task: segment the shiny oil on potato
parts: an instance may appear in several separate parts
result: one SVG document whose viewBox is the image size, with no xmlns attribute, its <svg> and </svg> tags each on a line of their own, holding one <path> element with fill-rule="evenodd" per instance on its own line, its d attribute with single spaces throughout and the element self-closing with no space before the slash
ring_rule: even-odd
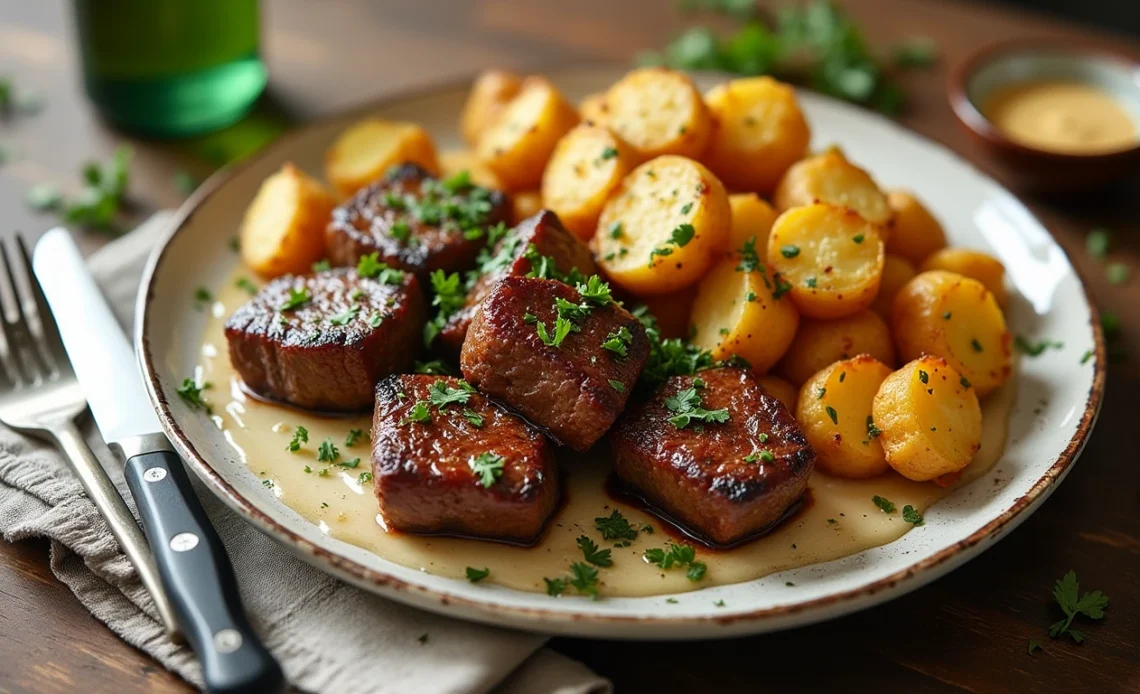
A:
<svg viewBox="0 0 1140 694">
<path fill-rule="evenodd" d="M 480 136 L 476 148 L 478 155 L 509 190 L 526 190 L 539 188 L 544 169 L 560 138 L 579 122 L 577 111 L 547 79 L 531 77 L 525 80 L 518 94 L 503 108 L 502 112 Z"/>
<path fill-rule="evenodd" d="M 613 85 L 605 96 L 606 113 L 605 124 L 633 147 L 643 160 L 667 154 L 696 158 L 703 154 L 712 131 L 712 120 L 702 97 L 689 77 L 679 72 L 657 67 L 634 70 Z"/>
<path fill-rule="evenodd" d="M 821 202 L 854 210 L 871 223 L 882 225 L 880 232 L 886 239 L 893 213 L 886 197 L 868 173 L 848 161 L 841 151 L 834 148 L 820 154 L 806 158 L 792 165 L 781 179 L 773 196 L 773 201 L 777 209 L 782 211 L 798 206 Z"/>
<path fill-rule="evenodd" d="M 831 320 L 804 319 L 799 326 L 796 336 L 779 366 L 779 372 L 795 384 L 802 384 L 818 372 L 835 362 L 851 358 L 861 354 L 868 355 L 889 366 L 893 366 L 895 362 L 894 346 L 888 325 L 880 316 L 869 310 L 864 310 L 850 316 Z"/>
<path fill-rule="evenodd" d="M 767 255 L 769 262 L 801 313 L 812 318 L 827 319 L 851 315 L 869 307 L 878 292 L 884 259 L 884 249 L 878 226 L 869 222 L 851 209 L 824 204 L 813 204 L 787 210 L 777 219 L 770 234 Z"/>
<path fill-rule="evenodd" d="M 607 200 L 637 163 L 637 155 L 631 147 L 605 127 L 584 123 L 577 126 L 561 138 L 543 173 L 542 184 L 543 205 L 557 214 L 565 226 L 581 240 L 586 241 L 594 234 L 599 216 Z"/>
</svg>

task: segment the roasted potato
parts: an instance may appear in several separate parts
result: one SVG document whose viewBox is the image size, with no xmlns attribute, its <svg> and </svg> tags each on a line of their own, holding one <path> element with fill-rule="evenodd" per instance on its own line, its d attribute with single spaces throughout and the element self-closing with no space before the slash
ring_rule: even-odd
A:
<svg viewBox="0 0 1140 694">
<path fill-rule="evenodd" d="M 964 377 L 943 359 L 933 355 L 926 355 L 907 364 L 884 380 L 874 398 L 872 409 L 873 423 L 880 433 L 878 437 L 890 466 L 906 478 L 916 481 L 926 481 L 957 473 L 967 466 L 980 448 L 982 429 L 982 415 L 975 389 L 964 385 Z"/>
<path fill-rule="evenodd" d="M 773 295 L 774 286 L 763 268 L 747 272 L 738 269 L 738 259 L 730 257 L 719 262 L 700 283 L 692 312 L 692 343 L 701 348 L 710 350 L 715 359 L 728 359 L 736 355 L 748 361 L 754 371 L 764 373 L 778 361 L 794 338 L 799 321 L 798 313 L 788 298 L 776 299 Z"/>
<path fill-rule="evenodd" d="M 918 273 L 914 265 L 904 258 L 887 253 L 885 257 L 879 291 L 872 306 L 873 310 L 885 319 L 890 320 L 894 298 L 898 291 Z"/>
<path fill-rule="evenodd" d="M 588 122 L 597 125 L 605 126 L 608 120 L 609 110 L 604 93 L 594 93 L 585 97 L 579 104 L 578 110 L 580 118 L 584 122 Z"/>
<path fill-rule="evenodd" d="M 342 198 L 347 198 L 359 189 L 382 177 L 393 166 L 404 163 L 417 163 L 432 174 L 438 174 L 440 170 L 434 143 L 425 129 L 415 123 L 369 119 L 357 123 L 340 134 L 325 155 L 325 171 L 327 179 Z"/>
<path fill-rule="evenodd" d="M 868 355 L 888 366 L 893 366 L 895 362 L 895 351 L 888 325 L 879 315 L 869 310 L 865 310 L 843 318 L 824 321 L 809 319 L 802 320 L 796 335 L 781 362 L 778 371 L 794 384 L 802 384 L 818 372 L 838 361 L 852 358 L 858 355 Z"/>
<path fill-rule="evenodd" d="M 730 190 L 752 191 L 770 195 L 789 167 L 804 156 L 810 140 L 810 129 L 798 105 L 794 88 L 767 76 L 731 80 L 710 90 L 705 99 L 716 125 L 703 160 Z"/>
<path fill-rule="evenodd" d="M 606 125 L 634 148 L 643 160 L 667 154 L 698 158 L 707 146 L 713 125 L 705 102 L 689 77 L 682 73 L 662 68 L 644 68 L 632 71 L 612 86 L 605 96 L 607 110 Z"/>
<path fill-rule="evenodd" d="M 641 300 L 656 319 L 658 328 L 662 336 L 666 338 L 678 338 L 687 339 L 690 334 L 690 320 L 693 306 L 699 285 L 694 284 L 680 290 L 666 294 L 641 297 Z"/>
<path fill-rule="evenodd" d="M 515 193 L 511 197 L 512 208 L 511 221 L 511 225 L 516 225 L 522 221 L 536 214 L 543 209 L 541 193 L 538 191 L 524 191 Z"/>
<path fill-rule="evenodd" d="M 887 252 L 900 256 L 919 266 L 930 254 L 948 245 L 943 228 L 934 216 L 910 192 L 895 190 L 888 194 L 887 199 L 893 214 L 893 220 L 891 234 L 887 241 Z"/>
<path fill-rule="evenodd" d="M 242 258 L 245 264 L 264 277 L 270 278 L 289 273 L 308 273 L 313 263 L 325 256 L 325 227 L 336 201 L 331 193 L 318 181 L 302 172 L 291 163 L 286 163 L 282 169 L 265 180 L 247 210 L 241 225 L 239 237 Z"/>
<path fill-rule="evenodd" d="M 725 251 L 730 232 L 731 210 L 724 187 L 714 175 L 698 162 L 683 157 L 667 155 L 646 162 L 628 174 L 603 210 L 590 245 L 600 264 L 615 284 L 636 295 L 663 294 L 673 292 L 695 283 Z"/>
<path fill-rule="evenodd" d="M 439 162 L 441 174 L 445 178 L 465 170 L 469 173 L 471 181 L 477 185 L 493 189 L 501 190 L 503 186 L 496 175 L 483 163 L 473 151 L 464 149 L 465 150 L 448 150 L 439 154 Z"/>
<path fill-rule="evenodd" d="M 766 262 L 766 258 L 769 233 L 778 214 L 768 203 L 755 193 L 740 193 L 728 195 L 732 214 L 731 234 L 729 249 L 738 250 L 746 243 L 754 239 L 755 249 L 761 260 Z"/>
<path fill-rule="evenodd" d="M 543 171 L 560 138 L 578 124 L 579 117 L 576 110 L 548 80 L 537 77 L 529 77 L 524 82 L 518 94 L 503 108 L 502 112 L 480 136 L 476 148 L 478 155 L 510 191 L 535 189 L 540 185 Z"/>
<path fill-rule="evenodd" d="M 521 88 L 523 80 L 519 75 L 504 70 L 487 70 L 480 74 L 474 82 L 462 110 L 460 120 L 460 130 L 467 143 L 474 147 L 481 135 L 497 118 L 501 114 L 507 103 L 517 95 Z"/>
<path fill-rule="evenodd" d="M 889 468 L 872 419 L 872 404 L 881 385 L 891 374 L 891 368 L 868 355 L 860 355 L 851 359 L 835 362 L 812 376 L 801 388 L 795 415 L 815 453 L 818 468 L 834 476 L 849 479 L 863 479 L 879 475 Z"/>
<path fill-rule="evenodd" d="M 786 289 L 801 313 L 812 318 L 829 319 L 852 315 L 866 308 L 873 302 L 879 287 L 884 260 L 883 242 L 877 225 L 870 223 L 852 209 L 826 204 L 812 204 L 789 209 L 777 219 L 770 234 L 767 254 L 769 265 L 779 274 L 775 281 Z"/>
<path fill-rule="evenodd" d="M 978 397 L 983 397 L 1004 383 L 1011 375 L 1011 339 L 1002 312 L 993 295 L 981 282 L 946 270 L 920 273 L 904 286 L 895 297 L 892 311 L 891 326 L 900 360 L 914 360 L 925 354 L 935 355 L 944 359 L 971 384 Z"/>
<path fill-rule="evenodd" d="M 1008 292 L 1004 283 L 1005 271 L 1002 263 L 990 255 L 976 250 L 960 248 L 945 248 L 935 252 L 927 257 L 920 267 L 920 271 L 943 270 L 957 273 L 977 280 L 993 293 L 998 305 L 1004 308 L 1008 302 Z"/>
<path fill-rule="evenodd" d="M 761 385 L 770 395 L 778 400 L 794 415 L 797 407 L 798 393 L 798 389 L 786 380 L 777 376 L 769 375 L 763 375 L 758 378 Z"/>
<path fill-rule="evenodd" d="M 782 211 L 795 207 L 821 202 L 852 209 L 868 221 L 882 226 L 879 233 L 886 238 L 892 216 L 892 211 L 885 196 L 868 173 L 848 161 L 841 151 L 833 148 L 823 153 L 803 159 L 790 167 L 779 182 L 773 197 L 776 208 Z"/>
<path fill-rule="evenodd" d="M 586 241 L 594 234 L 599 216 L 607 200 L 637 163 L 637 156 L 631 147 L 605 127 L 585 123 L 579 125 L 563 136 L 546 166 L 542 179 L 542 199 L 544 207 L 556 212 L 564 225 L 579 238 Z"/>
</svg>

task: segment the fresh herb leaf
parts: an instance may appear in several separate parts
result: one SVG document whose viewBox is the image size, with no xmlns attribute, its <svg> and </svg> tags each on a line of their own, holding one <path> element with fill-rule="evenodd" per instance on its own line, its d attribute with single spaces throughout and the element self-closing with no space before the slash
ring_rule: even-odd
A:
<svg viewBox="0 0 1140 694">
<path fill-rule="evenodd" d="M 313 273 L 325 272 L 331 270 L 331 265 L 328 259 L 322 259 L 312 264 L 311 269 Z"/>
<path fill-rule="evenodd" d="M 569 584 L 575 588 L 580 594 L 589 595 L 595 599 L 598 599 L 597 578 L 597 570 L 589 565 L 581 562 L 574 562 L 570 567 L 570 577 Z"/>
<path fill-rule="evenodd" d="M 62 203 L 63 198 L 58 188 L 52 184 L 39 184 L 28 190 L 26 197 L 27 204 L 33 211 L 45 211 L 57 209 Z"/>
<path fill-rule="evenodd" d="M 1065 343 L 1048 339 L 1043 339 L 1033 342 L 1021 335 L 1017 335 L 1014 339 L 1014 346 L 1020 351 L 1028 356 L 1035 357 L 1040 355 L 1050 348 L 1062 349 Z"/>
<path fill-rule="evenodd" d="M 299 451 L 303 444 L 309 441 L 308 431 L 304 426 L 298 425 L 295 428 L 286 450 L 290 452 L 295 452 Z"/>
<path fill-rule="evenodd" d="M 313 299 L 309 287 L 303 286 L 299 289 L 294 287 L 289 288 L 289 293 L 287 298 L 277 307 L 281 311 L 289 311 L 294 310 L 308 303 Z"/>
<path fill-rule="evenodd" d="M 602 281 L 600 277 L 596 275 L 592 275 L 583 283 L 576 283 L 576 289 L 581 297 L 587 301 L 599 306 L 606 306 L 613 303 L 612 293 L 608 283 Z"/>
<path fill-rule="evenodd" d="M 872 502 L 885 513 L 890 514 L 895 513 L 896 507 L 894 503 L 887 499 L 878 495 L 872 496 Z"/>
<path fill-rule="evenodd" d="M 326 438 L 319 446 L 317 458 L 318 462 L 333 463 L 339 458 L 340 454 L 332 438 Z"/>
<path fill-rule="evenodd" d="M 414 403 L 410 410 L 403 423 L 422 423 L 431 421 L 431 414 L 427 402 L 422 400 Z"/>
<path fill-rule="evenodd" d="M 1081 594 L 1079 584 L 1075 572 L 1071 570 L 1056 582 L 1052 595 L 1065 614 L 1065 619 L 1052 624 L 1049 630 L 1050 637 L 1055 639 L 1067 634 L 1078 643 L 1084 642 L 1084 633 L 1070 628 L 1073 621 L 1078 615 L 1093 619 L 1103 618 L 1110 599 L 1099 590 Z"/>
<path fill-rule="evenodd" d="M 892 47 L 893 61 L 897 66 L 906 68 L 919 67 L 928 67 L 936 62 L 938 57 L 938 50 L 937 45 L 930 37 L 911 37 Z"/>
<path fill-rule="evenodd" d="M 492 452 L 484 452 L 474 457 L 469 460 L 469 465 L 476 475 L 479 476 L 479 481 L 484 488 L 489 488 L 502 476 L 504 467 L 505 460 L 503 457 Z"/>
<path fill-rule="evenodd" d="M 547 346 L 560 347 L 562 343 L 574 327 L 573 323 L 562 316 L 557 316 L 553 334 L 549 333 L 544 323 L 539 320 L 536 324 L 536 331 L 543 344 Z"/>
<path fill-rule="evenodd" d="M 916 526 L 924 525 L 924 519 L 921 513 L 916 510 L 913 506 L 908 504 L 903 507 L 902 516 L 904 522 L 910 523 Z"/>
<path fill-rule="evenodd" d="M 724 423 L 728 421 L 729 415 L 727 408 L 715 410 L 709 410 L 702 407 L 702 400 L 695 387 L 691 387 L 682 390 L 672 396 L 666 398 L 664 402 L 665 407 L 675 415 L 668 421 L 680 430 L 693 422 L 716 423 Z"/>
<path fill-rule="evenodd" d="M 826 413 L 833 423 L 837 425 L 837 412 L 835 408 L 829 405 L 825 407 Z"/>
<path fill-rule="evenodd" d="M 695 549 L 691 546 L 682 544 L 670 543 L 666 549 L 656 548 L 647 549 L 643 555 L 645 560 L 663 569 L 669 569 L 674 566 L 681 567 L 688 566 L 687 576 L 690 581 L 698 581 L 705 575 L 707 568 L 704 563 L 695 561 Z"/>
<path fill-rule="evenodd" d="M 1043 650 L 1039 642 L 1033 639 L 1029 639 L 1028 642 L 1027 651 L 1029 655 L 1033 655 L 1037 650 Z"/>
<path fill-rule="evenodd" d="M 441 410 L 451 404 L 467 404 L 472 394 L 477 391 L 465 380 L 457 380 L 457 387 L 451 387 L 446 380 L 441 379 L 433 382 L 429 387 L 429 402 Z"/>
<path fill-rule="evenodd" d="M 451 375 L 450 369 L 442 360 L 433 360 L 425 362 L 416 360 L 413 367 L 413 372 L 417 374 L 440 375 Z"/>
<path fill-rule="evenodd" d="M 611 239 L 620 239 L 623 234 L 623 227 L 622 222 L 618 221 L 611 224 L 608 231 L 609 235 Z"/>
<path fill-rule="evenodd" d="M 212 413 L 212 409 L 210 405 L 203 397 L 203 391 L 210 389 L 213 385 L 208 382 L 204 382 L 200 387 L 193 379 L 185 378 L 180 386 L 176 388 L 176 392 L 179 396 L 191 409 L 198 410 L 203 410 L 208 413 Z"/>
<path fill-rule="evenodd" d="M 763 265 L 756 250 L 756 237 L 752 236 L 737 251 L 740 260 L 736 268 L 737 271 L 748 273 L 762 269 Z"/>
<path fill-rule="evenodd" d="M 611 146 L 604 148 L 599 158 L 598 163 L 600 163 L 613 158 L 616 158 L 619 154 L 618 150 L 614 147 Z"/>
<path fill-rule="evenodd" d="M 1105 269 L 1107 281 L 1111 284 L 1118 285 L 1126 283 L 1130 276 L 1130 268 L 1127 264 L 1119 262 L 1115 262 L 1107 265 Z"/>
<path fill-rule="evenodd" d="M 478 569 L 468 566 L 465 570 L 467 580 L 472 583 L 477 583 L 483 580 L 489 576 L 490 572 L 489 568 Z"/>
<path fill-rule="evenodd" d="M 918 369 L 918 373 L 920 381 L 924 384 L 928 384 L 929 380 L 929 374 L 924 370 Z"/>
<path fill-rule="evenodd" d="M 360 429 L 350 429 L 345 439 L 344 447 L 351 447 L 355 446 L 363 435 L 363 431 Z"/>
<path fill-rule="evenodd" d="M 1107 255 L 1109 251 L 1111 243 L 1111 235 L 1106 229 L 1092 229 L 1086 238 L 1086 250 L 1090 256 L 1098 260 L 1103 260 Z"/>
<path fill-rule="evenodd" d="M 611 549 L 600 550 L 597 544 L 586 535 L 581 535 L 577 540 L 577 545 L 582 552 L 586 561 L 596 566 L 603 567 L 608 567 L 612 566 Z"/>
<path fill-rule="evenodd" d="M 609 333 L 602 344 L 602 348 L 612 352 L 620 358 L 624 358 L 628 356 L 628 348 L 632 343 L 632 335 L 626 326 L 622 326 L 616 331 Z"/>
<path fill-rule="evenodd" d="M 343 311 L 329 318 L 330 325 L 342 326 L 346 325 L 359 315 L 360 305 L 353 305 L 348 307 Z"/>
<path fill-rule="evenodd" d="M 695 229 L 692 224 L 684 223 L 677 226 L 671 233 L 670 242 L 679 247 L 684 247 L 695 237 Z"/>
<path fill-rule="evenodd" d="M 543 579 L 546 585 L 546 591 L 549 596 L 560 596 L 565 590 L 567 583 L 565 578 L 544 578 Z"/>
<path fill-rule="evenodd" d="M 603 539 L 608 540 L 617 540 L 632 541 L 637 538 L 638 532 L 618 510 L 614 509 L 609 517 L 598 517 L 594 519 L 595 527 L 602 535 Z"/>
<path fill-rule="evenodd" d="M 405 281 L 406 272 L 397 268 L 393 268 L 382 262 L 378 261 L 378 253 L 372 253 L 361 257 L 357 264 L 357 273 L 360 278 L 375 279 L 382 284 L 399 285 Z"/>
<path fill-rule="evenodd" d="M 466 408 L 461 411 L 461 414 L 472 427 L 481 428 L 484 423 L 484 418 L 473 410 Z"/>
<path fill-rule="evenodd" d="M 882 434 L 882 430 L 877 427 L 873 420 L 872 415 L 868 415 L 866 419 L 866 427 L 868 439 L 878 438 Z"/>
<path fill-rule="evenodd" d="M 781 253 L 784 257 L 789 259 L 797 257 L 800 253 L 800 248 L 796 245 L 786 245 L 781 248 Z"/>
<path fill-rule="evenodd" d="M 235 282 L 235 286 L 245 291 L 251 295 L 255 295 L 258 291 L 257 285 L 247 278 L 242 277 Z"/>
<path fill-rule="evenodd" d="M 613 379 L 608 379 L 608 383 L 613 389 L 619 393 L 626 393 L 626 386 L 620 381 Z"/>
</svg>

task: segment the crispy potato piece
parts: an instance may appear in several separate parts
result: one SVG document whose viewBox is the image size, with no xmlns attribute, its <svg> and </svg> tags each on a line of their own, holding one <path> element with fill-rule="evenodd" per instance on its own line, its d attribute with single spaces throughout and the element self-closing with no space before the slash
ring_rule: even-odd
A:
<svg viewBox="0 0 1140 694">
<path fill-rule="evenodd" d="M 608 110 L 606 125 L 634 148 L 643 160 L 667 154 L 698 158 L 707 146 L 713 125 L 704 101 L 689 77 L 679 72 L 657 67 L 634 70 L 612 86 L 604 98 Z"/>
<path fill-rule="evenodd" d="M 523 79 L 518 75 L 509 71 L 497 70 L 487 70 L 480 74 L 474 81 L 460 116 L 460 131 L 468 144 L 474 146 L 483 132 L 491 125 L 502 112 L 508 102 L 516 96 L 522 87 Z"/>
<path fill-rule="evenodd" d="M 699 284 L 694 284 L 677 291 L 666 294 L 640 297 L 641 302 L 644 303 L 657 322 L 658 329 L 663 337 L 688 339 L 690 332 L 690 319 L 694 302 L 699 288 Z"/>
<path fill-rule="evenodd" d="M 920 273 L 904 286 L 895 297 L 891 320 L 891 326 L 900 359 L 911 360 L 928 353 L 943 358 L 971 384 L 979 397 L 983 397 L 1004 383 L 1011 375 L 1011 339 L 1002 312 L 993 295 L 981 282 L 946 270 Z"/>
<path fill-rule="evenodd" d="M 770 369 L 783 355 L 794 338 L 799 321 L 799 315 L 790 300 L 773 298 L 773 285 L 761 268 L 751 272 L 739 271 L 737 258 L 726 258 L 716 265 L 700 283 L 692 312 L 692 343 L 701 348 L 710 350 L 715 359 L 728 359 L 735 355 L 747 360 L 755 372 L 763 373 Z"/>
<path fill-rule="evenodd" d="M 270 278 L 289 273 L 302 274 L 310 271 L 310 266 L 325 256 L 325 228 L 336 202 L 332 194 L 319 182 L 301 171 L 291 163 L 286 163 L 282 169 L 265 180 L 246 211 L 239 233 L 241 255 L 245 264 L 262 276 Z"/>
<path fill-rule="evenodd" d="M 803 159 L 790 167 L 780 181 L 773 196 L 773 204 L 781 211 L 815 202 L 821 202 L 852 209 L 869 221 L 884 226 L 879 232 L 886 238 L 888 225 L 892 217 L 892 211 L 884 195 L 867 172 L 849 162 L 840 150 L 833 148 L 820 154 Z"/>
<path fill-rule="evenodd" d="M 796 412 L 798 396 L 798 389 L 791 383 L 784 379 L 777 376 L 769 375 L 764 375 L 757 378 L 761 385 L 770 395 L 778 400 L 787 408 L 789 412 L 794 414 Z"/>
<path fill-rule="evenodd" d="M 916 265 L 920 265 L 928 256 L 947 245 L 945 233 L 937 219 L 909 192 L 896 190 L 889 193 L 887 199 L 893 214 L 893 226 L 891 234 L 887 241 L 887 249 L 889 253 L 903 257 Z"/>
<path fill-rule="evenodd" d="M 435 176 L 440 170 L 434 143 L 425 129 L 414 123 L 370 119 L 359 122 L 341 133 L 325 155 L 325 176 L 342 199 L 349 197 L 359 189 L 382 177 L 393 166 L 405 163 L 417 163 Z"/>
<path fill-rule="evenodd" d="M 804 383 L 799 394 L 796 417 L 816 455 L 819 468 L 833 476 L 850 479 L 863 479 L 879 475 L 889 469 L 885 454 L 873 427 L 872 404 L 882 383 L 891 373 L 890 367 L 868 355 L 860 355 L 851 359 L 835 362 L 817 373 Z"/>
<path fill-rule="evenodd" d="M 824 204 L 813 204 L 787 210 L 777 219 L 770 234 L 767 255 L 769 263 L 788 285 L 790 295 L 800 312 L 812 318 L 829 319 L 851 315 L 866 308 L 873 302 L 879 287 L 884 260 L 884 245 L 877 225 L 870 223 L 851 209 Z"/>
<path fill-rule="evenodd" d="M 647 162 L 630 172 L 604 208 L 590 246 L 606 273 L 615 284 L 636 295 L 646 295 L 670 293 L 695 283 L 725 251 L 730 232 L 731 212 L 727 194 L 719 180 L 700 163 L 683 157 L 666 155 Z"/>
<path fill-rule="evenodd" d="M 894 298 L 898 291 L 917 274 L 916 267 L 904 258 L 888 253 L 885 256 L 879 291 L 871 308 L 886 320 L 890 320 Z"/>
<path fill-rule="evenodd" d="M 1004 308 L 1008 302 L 1008 292 L 1004 283 L 1005 272 L 1003 264 L 992 256 L 983 252 L 965 248 L 944 248 L 933 253 L 924 260 L 920 268 L 921 271 L 944 270 L 957 273 L 977 280 L 993 293 L 998 305 Z"/>
<path fill-rule="evenodd" d="M 740 193 L 728 195 L 732 214 L 731 234 L 729 248 L 733 250 L 739 249 L 751 239 L 755 239 L 755 248 L 761 260 L 766 262 L 768 236 L 778 214 L 771 205 L 754 193 Z"/>
<path fill-rule="evenodd" d="M 543 209 L 541 193 L 538 191 L 525 191 L 516 193 L 511 196 L 512 208 L 511 221 L 512 225 L 516 225 L 537 213 Z"/>
<path fill-rule="evenodd" d="M 478 155 L 510 190 L 527 190 L 537 188 L 541 182 L 543 171 L 560 138 L 578 124 L 579 117 L 576 110 L 550 82 L 541 77 L 527 77 L 518 95 L 507 104 L 500 115 L 480 136 L 476 148 Z"/>
<path fill-rule="evenodd" d="M 441 177 L 445 178 L 465 170 L 469 173 L 472 182 L 480 186 L 493 189 L 501 190 L 503 187 L 497 176 L 482 162 L 472 150 L 448 150 L 439 154 L 439 160 L 441 172 Z"/>
<path fill-rule="evenodd" d="M 729 189 L 770 194 L 789 167 L 804 156 L 810 140 L 810 128 L 799 107 L 793 87 L 768 77 L 734 79 L 707 92 L 705 99 L 716 125 L 703 160 Z"/>
<path fill-rule="evenodd" d="M 904 477 L 916 481 L 926 481 L 957 473 L 967 466 L 980 448 L 982 429 L 982 414 L 975 390 L 962 384 L 963 377 L 941 357 L 926 355 L 907 364 L 886 378 L 875 395 L 872 408 L 873 422 L 880 432 L 878 439 L 886 455 L 887 463 Z"/>
<path fill-rule="evenodd" d="M 623 179 L 638 163 L 637 156 L 631 147 L 606 128 L 586 123 L 579 125 L 562 137 L 544 171 L 542 181 L 542 205 L 558 214 L 565 227 L 585 242 L 595 233 L 598 218 L 607 200 L 618 187 Z"/>
<path fill-rule="evenodd" d="M 853 358 L 857 355 L 868 355 L 889 366 L 893 366 L 895 362 L 895 350 L 887 323 L 877 314 L 868 309 L 844 318 L 824 321 L 806 319 L 801 322 L 795 338 L 781 362 L 779 371 L 794 384 L 802 384 L 818 372 L 837 361 Z"/>
<path fill-rule="evenodd" d="M 609 116 L 609 109 L 606 99 L 605 93 L 594 93 L 583 98 L 579 105 L 578 109 L 579 115 L 582 121 L 602 126 L 606 126 Z"/>
</svg>

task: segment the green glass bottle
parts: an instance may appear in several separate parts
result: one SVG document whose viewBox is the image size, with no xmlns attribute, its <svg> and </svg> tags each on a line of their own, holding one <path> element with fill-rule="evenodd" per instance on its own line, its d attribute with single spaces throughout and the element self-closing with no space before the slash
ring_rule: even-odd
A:
<svg viewBox="0 0 1140 694">
<path fill-rule="evenodd" d="M 74 0 L 75 14 L 86 91 L 104 117 L 120 128 L 141 134 L 164 137 L 190 136 L 224 127 L 246 114 L 265 87 L 267 74 L 259 55 L 259 9 L 257 0 Z"/>
</svg>

